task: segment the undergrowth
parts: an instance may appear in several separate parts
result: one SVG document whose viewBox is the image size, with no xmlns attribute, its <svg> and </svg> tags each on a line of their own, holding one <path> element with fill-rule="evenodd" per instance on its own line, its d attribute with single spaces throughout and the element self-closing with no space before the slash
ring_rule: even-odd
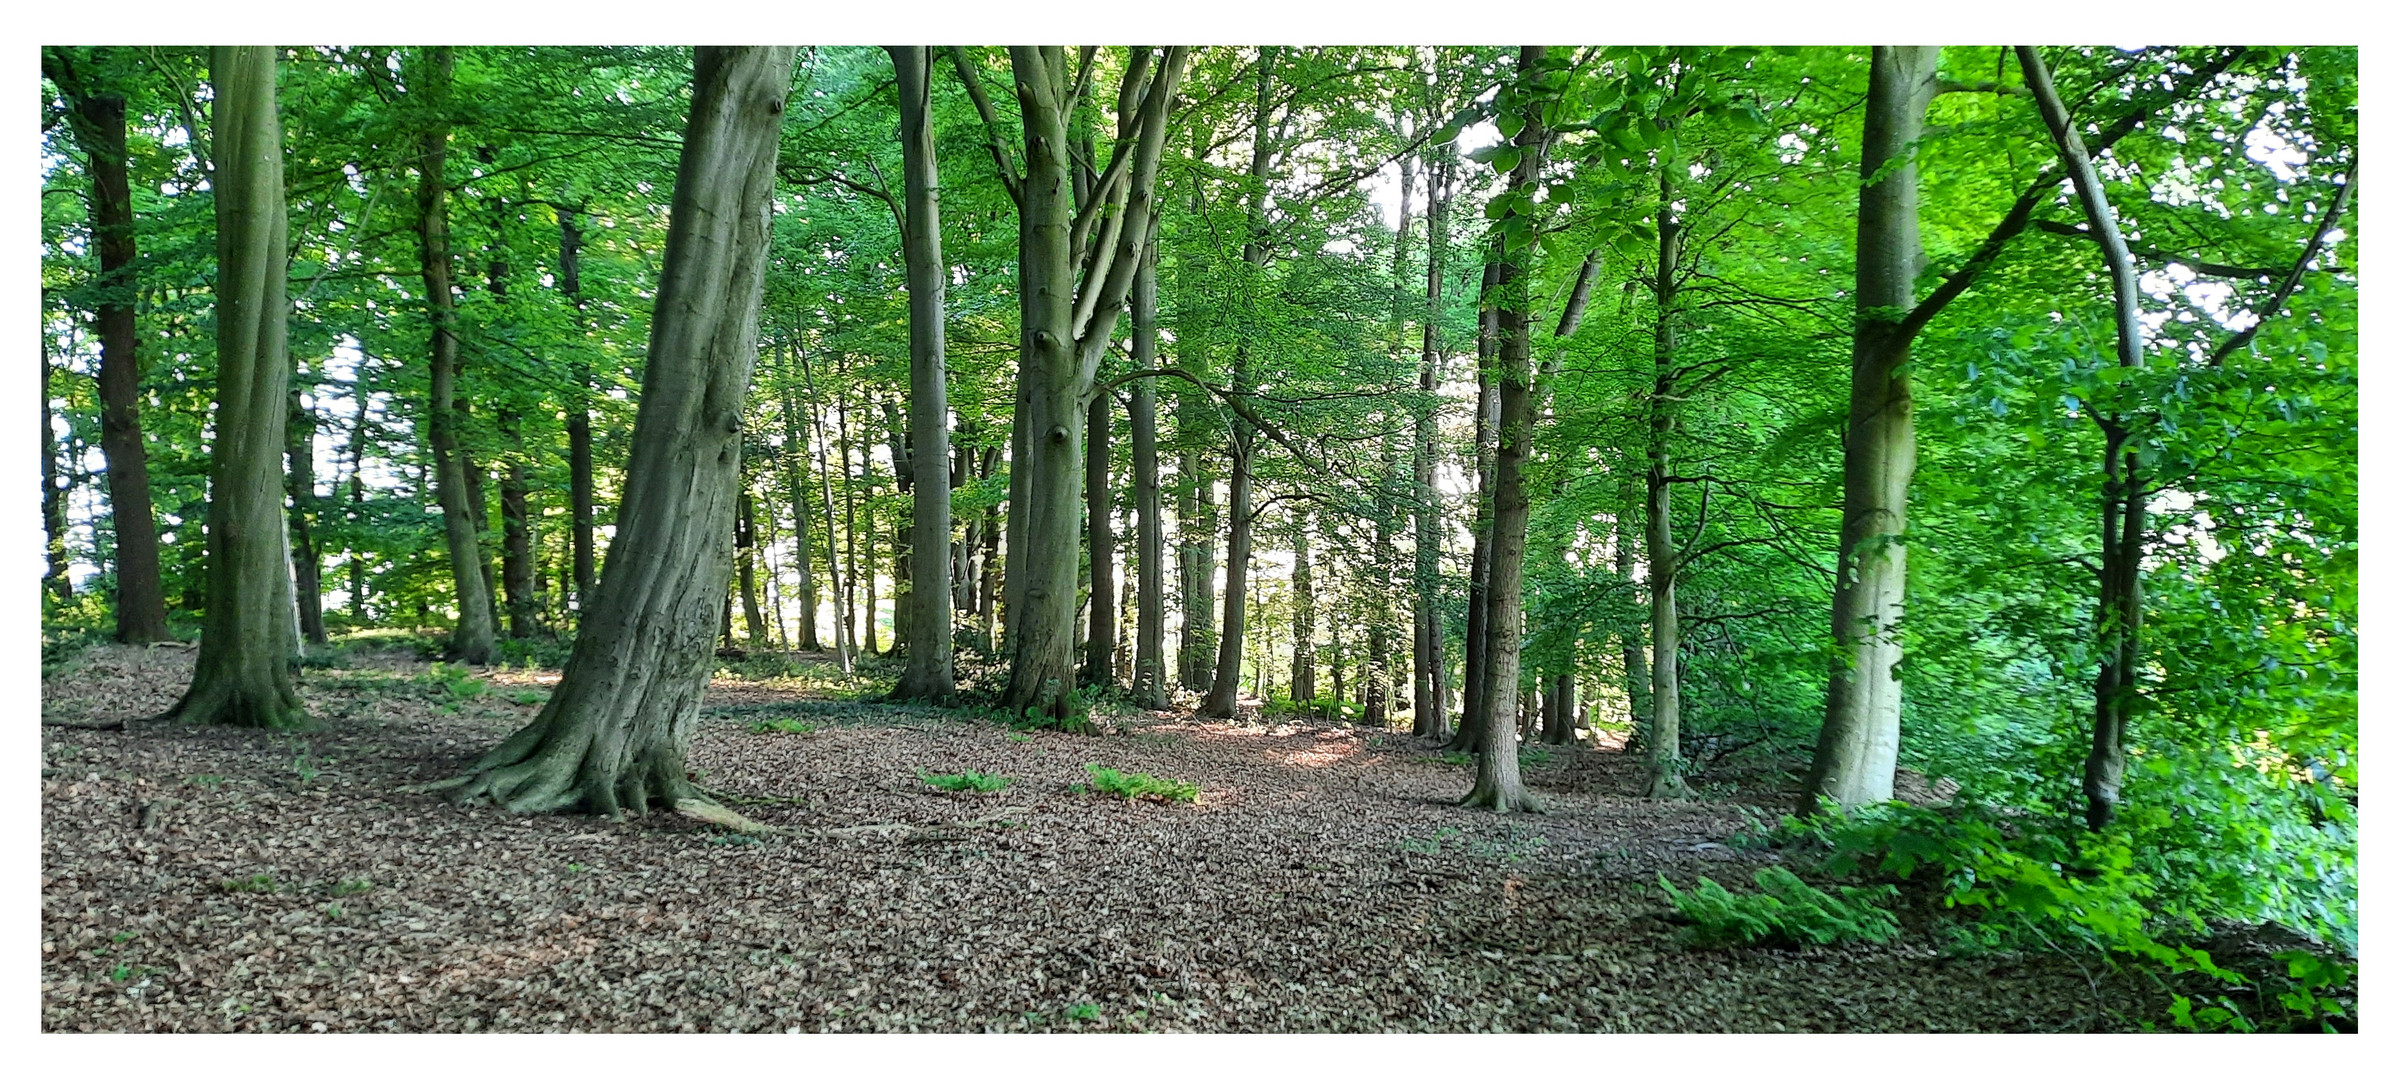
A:
<svg viewBox="0 0 2400 1080">
<path fill-rule="evenodd" d="M 1754 873 L 1755 893 L 1734 894 L 1710 878 L 1700 877 L 1690 893 L 1678 889 L 1661 874 L 1659 883 L 1688 925 L 1683 935 L 1688 944 L 1703 948 L 1773 944 L 1824 945 L 1848 941 L 1887 942 L 1899 933 L 1898 920 L 1884 907 L 1898 896 L 1894 886 L 1839 886 L 1839 897 L 1811 887 L 1786 868 L 1771 865 Z"/>
<path fill-rule="evenodd" d="M 1090 785 L 1075 785 L 1076 789 L 1130 800 L 1145 799 L 1163 802 L 1195 802 L 1199 794 L 1199 787 L 1192 782 L 1154 776 L 1146 773 L 1124 773 L 1094 764 L 1087 764 L 1086 770 L 1091 779 Z"/>
<path fill-rule="evenodd" d="M 968 770 L 960 773 L 950 774 L 929 774 L 920 770 L 917 775 L 925 783 L 940 790 L 956 792 L 965 791 L 988 792 L 1000 790 L 1014 783 L 1014 778 Z"/>
</svg>

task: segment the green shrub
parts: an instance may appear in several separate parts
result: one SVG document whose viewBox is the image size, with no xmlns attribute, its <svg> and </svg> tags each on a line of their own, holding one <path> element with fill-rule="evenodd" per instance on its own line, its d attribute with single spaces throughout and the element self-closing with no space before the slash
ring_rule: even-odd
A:
<svg viewBox="0 0 2400 1080">
<path fill-rule="evenodd" d="M 1752 894 L 1733 894 L 1709 878 L 1701 877 L 1690 894 L 1677 889 L 1661 874 L 1658 882 L 1689 925 L 1684 936 L 1689 943 L 1703 948 L 1771 944 L 1819 945 L 1854 940 L 1885 942 L 1898 934 L 1897 918 L 1878 904 L 1894 900 L 1898 891 L 1890 886 L 1859 887 L 1843 886 L 1839 898 L 1811 887 L 1785 868 L 1772 866 L 1757 871 L 1753 879 L 1759 891 Z"/>
<path fill-rule="evenodd" d="M 797 719 L 779 717 L 753 720 L 746 726 L 751 733 L 779 733 L 804 735 L 812 733 L 817 729 L 814 724 Z"/>
<path fill-rule="evenodd" d="M 929 774 L 919 770 L 918 775 L 922 781 L 940 790 L 956 792 L 962 791 L 991 792 L 1007 787 L 1014 782 L 1013 778 L 969 770 L 954 774 Z"/>
<path fill-rule="evenodd" d="M 260 873 L 245 878 L 224 880 L 220 883 L 222 890 L 232 893 L 256 893 L 271 894 L 277 891 L 277 882 L 270 874 Z"/>
<path fill-rule="evenodd" d="M 1124 773 L 1094 764 L 1087 764 L 1086 769 L 1091 779 L 1089 791 L 1129 800 L 1144 799 L 1165 802 L 1195 802 L 1199 793 L 1198 785 L 1185 781 L 1157 777 L 1144 773 Z M 1084 785 L 1077 785 L 1078 790 L 1084 790 Z"/>
</svg>

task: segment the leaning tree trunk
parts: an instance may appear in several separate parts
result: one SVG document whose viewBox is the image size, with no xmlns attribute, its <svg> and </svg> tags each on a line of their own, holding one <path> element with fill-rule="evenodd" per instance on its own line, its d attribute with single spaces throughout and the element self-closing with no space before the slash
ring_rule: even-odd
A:
<svg viewBox="0 0 2400 1080">
<path fill-rule="evenodd" d="M 117 640 L 137 644 L 168 640 L 158 542 L 140 414 L 141 392 L 135 316 L 137 243 L 129 180 L 126 99 L 122 94 L 86 92 L 72 76 L 60 82 L 72 82 L 70 123 L 85 154 L 92 185 L 90 219 L 99 265 L 94 322 L 102 347 L 97 385 L 101 406 L 101 439 L 116 546 Z"/>
<path fill-rule="evenodd" d="M 1907 372 L 1908 342 L 1899 320 L 1914 304 L 1914 280 L 1919 261 L 1915 149 L 1936 84 L 1938 47 L 1874 47 L 1863 136 L 1856 272 L 1857 305 L 1850 402 L 1844 444 L 1844 511 L 1832 612 L 1836 647 L 1824 723 L 1802 800 L 1802 812 L 1814 812 L 1824 799 L 1845 807 L 1887 801 L 1891 796 L 1899 743 L 1901 631 L 1906 575 L 1905 527 L 1908 488 L 1915 464 L 1913 405 Z M 1654 576 L 1660 553 L 1652 551 Z"/>
<path fill-rule="evenodd" d="M 169 715 L 187 722 L 269 728 L 297 727 L 306 721 L 290 675 L 297 647 L 283 510 L 282 460 L 286 447 L 289 380 L 286 275 L 287 230 L 281 133 L 276 111 L 274 50 L 268 47 L 216 47 L 211 50 L 217 274 L 217 406 L 210 466 L 206 572 L 208 594 L 193 682 Z"/>
<path fill-rule="evenodd" d="M 712 645 L 731 573 L 731 529 L 739 490 L 743 407 L 755 358 L 777 144 L 795 51 L 792 47 L 702 47 L 694 51 L 693 105 L 685 132 L 620 516 L 591 616 L 584 621 L 558 687 L 538 718 L 481 758 L 456 794 L 521 811 L 575 810 L 612 816 L 660 804 L 739 825 L 742 819 L 697 796 L 683 762 L 712 660 Z"/>
<path fill-rule="evenodd" d="M 2137 455 L 2128 447 L 2129 427 L 2124 415 L 2097 416 L 2106 440 L 2104 476 L 2100 597 L 2097 615 L 2100 661 L 2095 687 L 2095 723 L 2083 779 L 2089 828 L 2103 829 L 2116 818 L 2125 770 L 2125 738 L 2130 712 L 2139 700 L 2139 648 L 2143 606 L 2140 562 L 2146 539 L 2146 504 Z M 2140 369 L 2145 349 L 2137 272 L 2095 166 L 2035 46 L 2019 46 L 2015 50 L 2026 80 L 2072 180 L 2092 235 L 2099 241 L 2111 278 L 2119 368 Z"/>
<path fill-rule="evenodd" d="M 1523 474 L 1533 447 L 1531 304 L 1527 266 L 1533 256 L 1531 242 L 1511 254 L 1503 241 L 1495 283 L 1500 370 L 1495 381 L 1499 406 L 1491 518 L 1486 661 L 1483 728 L 1477 752 L 1477 781 L 1462 804 L 1501 812 L 1542 810 L 1541 804 L 1522 786 L 1516 747 L 1518 730 L 1505 706 L 1518 697 L 1524 605 L 1522 583 L 1531 502 Z M 1540 175 L 1548 136 L 1538 108 L 1528 110 L 1515 144 L 1521 154 L 1508 187 L 1527 206 Z M 1519 78 L 1529 82 L 1545 58 L 1545 47 L 1524 46 L 1518 59 Z"/>
<path fill-rule="evenodd" d="M 1129 407 L 1136 509 L 1137 610 L 1132 688 L 1135 705 L 1148 709 L 1165 709 L 1168 703 L 1164 648 L 1165 617 L 1163 508 L 1158 465 L 1155 378 L 1134 379 Z M 1144 248 L 1133 286 L 1131 302 L 1133 364 L 1138 371 L 1154 369 L 1157 359 L 1156 238 Z"/>
<path fill-rule="evenodd" d="M 944 328 L 945 290 L 948 272 L 942 255 L 936 138 L 931 116 L 928 58 L 925 46 L 890 47 L 899 86 L 904 177 L 903 241 L 909 291 L 910 389 L 908 408 L 912 495 L 904 649 L 908 660 L 894 696 L 919 699 L 941 697 L 954 691 L 951 568 L 951 487 Z"/>
<path fill-rule="evenodd" d="M 430 358 L 428 420 L 437 501 L 440 506 L 458 615 L 448 651 L 454 658 L 470 664 L 489 664 L 494 656 L 496 629 L 468 480 L 467 464 L 459 448 L 456 385 L 459 361 L 444 178 L 449 125 L 444 117 L 454 61 L 450 47 L 426 48 L 421 66 L 412 74 L 415 93 L 422 95 L 431 114 L 417 138 L 417 225 L 421 275 L 430 330 Z"/>
</svg>

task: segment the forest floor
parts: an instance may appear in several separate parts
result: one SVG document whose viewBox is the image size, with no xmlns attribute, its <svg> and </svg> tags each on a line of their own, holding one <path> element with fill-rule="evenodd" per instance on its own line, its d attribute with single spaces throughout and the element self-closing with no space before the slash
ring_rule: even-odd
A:
<svg viewBox="0 0 2400 1080">
<path fill-rule="evenodd" d="M 42 712 L 49 721 L 134 720 L 124 731 L 42 728 L 42 1027 L 54 1031 L 1163 1031 L 2035 1031 L 2124 1029 L 2164 1014 L 2157 990 L 2055 954 L 1948 955 L 1916 910 L 1892 944 L 1704 951 L 1681 946 L 1657 877 L 1743 884 L 1780 853 L 1743 842 L 1789 798 L 1776 780 L 1695 802 L 1638 799 L 1639 762 L 1606 748 L 1553 749 L 1526 769 L 1549 814 L 1501 818 L 1455 806 L 1472 775 L 1417 739 L 1330 723 L 1201 722 L 1179 713 L 1120 715 L 1107 736 L 1020 732 L 965 713 L 859 703 L 809 679 L 716 680 L 689 758 L 700 778 L 759 821 L 807 832 L 749 838 L 666 814 L 625 820 L 513 815 L 403 789 L 453 775 L 534 714 L 556 671 L 484 670 L 480 686 L 402 652 L 356 654 L 303 675 L 316 730 L 287 735 L 140 722 L 171 705 L 189 678 L 190 649 L 99 646 L 45 674 Z M 1128 803 L 1078 792 L 1087 762 L 1197 782 L 1197 804 Z M 974 770 L 1017 778 L 993 794 L 943 793 L 917 775 Z"/>
</svg>

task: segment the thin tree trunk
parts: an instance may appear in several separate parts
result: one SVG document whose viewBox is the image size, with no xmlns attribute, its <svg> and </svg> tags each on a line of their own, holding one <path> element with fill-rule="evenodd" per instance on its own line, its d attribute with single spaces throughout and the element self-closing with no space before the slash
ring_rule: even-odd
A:
<svg viewBox="0 0 2400 1080">
<path fill-rule="evenodd" d="M 348 524 L 354 531 L 364 523 L 365 485 L 363 479 L 363 458 L 366 445 L 370 399 L 365 389 L 365 366 L 363 361 L 355 370 L 351 390 L 357 412 L 349 446 L 350 463 Z M 367 623 L 364 553 L 353 547 L 346 556 L 352 623 L 363 626 Z"/>
<path fill-rule="evenodd" d="M 1649 557 L 1650 626 L 1652 643 L 1650 721 L 1645 740 L 1646 796 L 1678 800 L 1691 794 L 1682 777 L 1686 766 L 1680 753 L 1680 630 L 1675 591 L 1681 568 L 1672 531 L 1672 440 L 1676 424 L 1674 404 L 1678 398 L 1675 323 L 1683 225 L 1673 212 L 1675 163 L 1672 156 L 1662 159 L 1657 217 L 1658 253 L 1652 286 L 1656 305 L 1653 384 L 1648 400 L 1645 549 Z"/>
<path fill-rule="evenodd" d="M 1501 812 L 1542 810 L 1542 805 L 1522 785 L 1516 748 L 1516 728 L 1500 710 L 1518 694 L 1523 613 L 1522 581 L 1530 503 L 1522 471 L 1532 452 L 1532 337 L 1529 265 L 1534 247 L 1530 243 L 1513 255 L 1501 244 L 1495 284 L 1500 375 L 1496 386 L 1499 408 L 1494 475 L 1486 629 L 1488 636 L 1484 696 L 1487 708 L 1477 755 L 1477 781 L 1462 803 Z M 1510 192 L 1528 204 L 1540 177 L 1548 136 L 1538 108 L 1529 109 L 1515 143 L 1521 156 L 1510 180 Z M 1545 60 L 1546 48 L 1527 45 L 1519 50 L 1518 77 L 1528 83 Z"/>
<path fill-rule="evenodd" d="M 890 47 L 899 86 L 904 177 L 903 241 L 909 288 L 910 352 L 909 441 L 912 512 L 907 560 L 909 590 L 904 605 L 906 667 L 894 693 L 899 697 L 920 699 L 946 696 L 954 691 L 951 569 L 950 462 L 944 331 L 947 266 L 942 255 L 936 135 L 931 116 L 928 56 L 924 46 Z"/>
<path fill-rule="evenodd" d="M 136 317 L 138 248 L 130 189 L 126 99 L 122 94 L 90 91 L 60 53 L 44 50 L 45 69 L 69 96 L 69 124 L 84 152 L 92 185 L 90 221 L 99 263 L 93 323 L 102 343 L 97 386 L 101 407 L 101 436 L 115 544 L 117 640 L 137 644 L 169 640 L 158 542 L 140 414 L 141 392 Z"/>
<path fill-rule="evenodd" d="M 739 827 L 747 821 L 697 796 L 688 777 L 684 757 L 713 659 L 710 647 L 731 571 L 731 529 L 740 482 L 741 416 L 755 356 L 778 136 L 795 50 L 789 47 L 702 48 L 695 51 L 692 115 L 683 140 L 658 298 L 616 536 L 592 614 L 581 629 L 558 688 L 537 719 L 479 760 L 456 793 L 521 811 L 577 810 L 612 816 L 661 804 Z"/>
<path fill-rule="evenodd" d="M 578 613 L 588 609 L 596 577 L 596 511 L 594 469 L 589 400 L 591 373 L 580 349 L 569 369 L 572 389 L 566 421 L 569 449 L 572 537 L 573 595 Z M 580 290 L 580 250 L 583 242 L 579 210 L 561 209 L 558 214 L 560 233 L 560 290 L 567 296 L 576 314 L 577 329 L 581 332 L 584 302 Z"/>
<path fill-rule="evenodd" d="M 1628 711 L 1627 721 L 1633 731 L 1627 749 L 1646 743 L 1651 713 L 1651 691 L 1646 639 L 1643 629 L 1647 612 L 1626 616 L 1626 628 L 1620 636 Z M 1621 486 L 1619 508 L 1614 521 L 1614 564 L 1619 579 L 1625 582 L 1630 593 L 1634 573 L 1639 530 L 1632 527 L 1637 487 L 1629 480 Z M 1639 608 L 1645 606 L 1633 599 L 1628 606 Z"/>
<path fill-rule="evenodd" d="M 1906 366 L 1909 342 L 1899 318 L 1914 306 L 1914 282 L 1919 262 L 1916 150 L 1928 104 L 1935 93 L 1938 47 L 1874 47 L 1862 147 L 1860 204 L 1857 249 L 1857 309 L 1850 402 L 1844 445 L 1844 506 L 1832 624 L 1837 647 L 1828 691 L 1827 714 L 1802 799 L 1801 812 L 1813 813 L 1823 799 L 1847 808 L 1890 799 L 1899 742 L 1901 625 L 1905 593 L 1907 492 L 1915 463 L 1913 406 Z M 1652 550 L 1653 575 L 1663 553 Z M 1653 657 L 1667 654 L 1662 642 Z"/>
<path fill-rule="evenodd" d="M 834 623 L 837 663 L 843 674 L 850 674 L 856 650 L 855 640 L 851 635 L 850 613 L 845 586 L 834 541 L 835 522 L 835 506 L 832 483 L 833 469 L 820 467 L 818 471 L 826 526 L 824 530 L 828 596 L 834 609 Z M 821 465 L 830 461 L 823 429 L 823 419 L 811 370 L 804 350 L 796 348 L 795 352 L 808 390 L 811 433 L 815 440 L 817 460 Z"/>
<path fill-rule="evenodd" d="M 735 519 L 735 543 L 738 555 L 738 578 L 747 644 L 754 649 L 767 643 L 767 634 L 758 596 L 755 563 L 758 548 L 755 527 L 755 505 L 752 493 L 745 487 L 738 496 Z"/>
<path fill-rule="evenodd" d="M 506 598 L 509 636 L 520 639 L 533 638 L 541 633 L 538 598 L 528 472 L 521 458 L 512 456 L 505 468 L 500 493 L 500 507 L 503 525 L 502 569 L 501 584 Z"/>
<path fill-rule="evenodd" d="M 1085 426 L 1086 447 L 1084 453 L 1087 545 L 1090 581 L 1090 603 L 1083 663 L 1078 680 L 1085 686 L 1114 686 L 1113 658 L 1117 643 L 1117 622 L 1113 494 L 1110 487 L 1111 429 L 1113 425 L 1113 396 L 1103 391 L 1092 398 Z"/>
<path fill-rule="evenodd" d="M 1187 394 L 1178 398 L 1176 413 L 1179 439 L 1186 447 L 1178 463 L 1179 605 L 1182 620 L 1179 644 L 1179 677 L 1185 689 L 1204 693 L 1211 679 L 1216 637 L 1214 479 L 1205 473 L 1202 455 L 1197 448 L 1202 423 L 1196 415 L 1196 396 Z"/>
<path fill-rule="evenodd" d="M 2129 420 L 2120 414 L 2095 415 L 2105 435 L 2100 598 L 2096 621 L 2100 660 L 2095 686 L 2095 722 L 2083 778 L 2087 824 L 2093 830 L 2105 829 L 2116 817 L 2125 770 L 2125 737 L 2130 715 L 2140 697 L 2139 650 L 2143 611 L 2141 561 L 2146 539 L 2146 497 L 2136 455 L 2129 445 Z M 2111 278 L 2119 368 L 2140 369 L 2145 349 L 2137 273 L 2098 172 L 2035 46 L 2015 48 L 2025 79 L 2071 177 L 2090 230 L 2100 244 Z"/>
<path fill-rule="evenodd" d="M 1569 745 L 1575 741 L 1576 718 L 1575 677 L 1570 665 L 1569 669 L 1557 672 L 1548 699 L 1548 722 L 1543 733 L 1543 742 L 1553 745 Z"/>
<path fill-rule="evenodd" d="M 186 722 L 268 728 L 294 727 L 306 722 L 290 676 L 296 651 L 281 464 L 286 449 L 291 366 L 287 349 L 286 253 L 288 248 L 281 131 L 276 111 L 274 49 L 267 47 L 217 47 L 211 49 L 212 132 L 216 155 L 212 182 L 217 226 L 217 408 L 210 466 L 206 569 L 208 594 L 192 684 L 168 715 Z"/>
<path fill-rule="evenodd" d="M 448 650 L 452 657 L 468 664 L 488 664 L 493 660 L 496 630 L 486 576 L 489 569 L 481 553 L 467 462 L 459 447 L 456 384 L 459 362 L 447 218 L 446 155 L 449 127 L 446 115 L 454 60 L 450 47 L 425 48 L 411 80 L 413 92 L 422 96 L 429 114 L 417 137 L 417 228 L 431 352 L 428 418 L 436 495 L 441 508 L 458 616 Z"/>
<path fill-rule="evenodd" d="M 1499 398 L 1494 389 L 1491 370 L 1497 353 L 1497 312 L 1494 306 L 1499 279 L 1499 255 L 1496 246 L 1484 268 L 1478 303 L 1477 376 L 1478 391 L 1475 429 L 1476 497 L 1463 660 L 1464 689 L 1460 725 L 1446 749 L 1471 750 L 1480 745 L 1488 714 L 1490 537 Z"/>
<path fill-rule="evenodd" d="M 1440 497 L 1434 485 L 1438 448 L 1438 425 L 1444 280 L 1453 160 L 1445 153 L 1428 165 L 1426 313 L 1423 322 L 1418 388 L 1423 399 L 1416 412 L 1414 471 L 1416 502 L 1415 525 L 1415 641 L 1412 660 L 1416 674 L 1412 734 L 1419 738 L 1442 739 L 1448 735 L 1447 697 L 1444 624 L 1439 602 L 1442 531 Z"/>
<path fill-rule="evenodd" d="M 42 510 L 45 533 L 45 559 L 44 588 L 57 598 L 64 601 L 72 596 L 72 583 L 68 574 L 69 558 L 67 553 L 65 503 L 68 492 L 60 484 L 57 448 L 51 406 L 50 380 L 53 367 L 49 357 L 50 334 L 45 330 L 41 335 L 41 416 L 39 432 L 42 458 Z"/>
<path fill-rule="evenodd" d="M 1252 478 L 1251 456 L 1255 451 L 1255 436 L 1246 422 L 1234 421 L 1229 449 L 1231 472 L 1228 505 L 1228 536 L 1223 619 L 1219 627 L 1218 654 L 1214 677 L 1199 710 L 1202 716 L 1225 719 L 1234 715 L 1245 636 L 1249 561 L 1253 543 Z M 1248 235 L 1241 254 L 1253 281 L 1261 277 L 1267 254 L 1263 241 L 1266 187 L 1273 154 L 1268 133 L 1275 47 L 1261 48 L 1257 94 L 1253 117 L 1247 220 Z M 1249 352 L 1246 333 L 1236 343 L 1230 391 L 1237 395 L 1249 392 Z"/>
<path fill-rule="evenodd" d="M 313 463 L 316 416 L 313 410 L 303 407 L 297 387 L 287 387 L 287 442 L 290 543 L 292 550 L 292 567 L 298 619 L 302 636 L 310 644 L 323 645 L 327 643 L 321 595 L 321 559 L 313 534 L 312 524 L 317 512 Z"/>
<path fill-rule="evenodd" d="M 1164 649 L 1165 620 L 1163 499 L 1160 486 L 1156 423 L 1156 379 L 1146 378 L 1133 380 L 1130 419 L 1135 487 L 1138 590 L 1132 689 L 1135 706 L 1154 710 L 1168 707 Z M 1137 267 L 1131 300 L 1133 364 L 1138 371 L 1157 367 L 1157 244 L 1154 240 L 1143 248 L 1141 265 Z"/>
<path fill-rule="evenodd" d="M 822 650 L 817 621 L 818 595 L 812 567 L 813 555 L 810 545 L 810 514 L 802 464 L 807 455 L 804 441 L 799 429 L 798 410 L 787 383 L 782 397 L 784 436 L 783 453 L 793 517 L 800 609 L 800 648 L 810 651 Z"/>
<path fill-rule="evenodd" d="M 1295 515 L 1293 531 L 1294 568 L 1292 573 L 1293 641 L 1291 687 L 1291 701 L 1303 706 L 1316 698 L 1316 657 L 1314 645 L 1314 609 L 1316 597 L 1309 559 L 1308 523 L 1305 515 Z"/>
</svg>

